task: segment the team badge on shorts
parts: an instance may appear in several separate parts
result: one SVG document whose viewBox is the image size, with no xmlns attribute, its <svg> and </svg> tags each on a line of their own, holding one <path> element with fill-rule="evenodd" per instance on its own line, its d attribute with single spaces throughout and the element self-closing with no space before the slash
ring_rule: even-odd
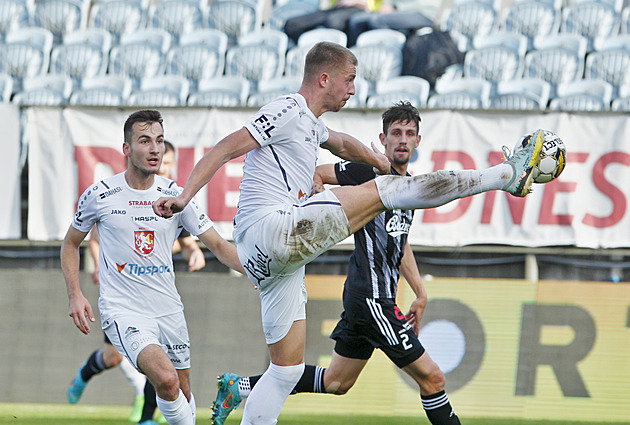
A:
<svg viewBox="0 0 630 425">
<path fill-rule="evenodd" d="M 136 251 L 142 255 L 149 255 L 153 251 L 154 247 L 154 230 L 141 230 L 139 231 L 134 231 L 135 247 Z"/>
</svg>

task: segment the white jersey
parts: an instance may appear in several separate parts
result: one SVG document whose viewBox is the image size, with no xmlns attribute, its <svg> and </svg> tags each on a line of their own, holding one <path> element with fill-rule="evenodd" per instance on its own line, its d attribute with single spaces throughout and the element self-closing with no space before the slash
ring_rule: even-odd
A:
<svg viewBox="0 0 630 425">
<path fill-rule="evenodd" d="M 321 144 L 328 140 L 329 134 L 323 122 L 312 113 L 302 95 L 296 93 L 278 98 L 263 107 L 244 125 L 260 146 L 248 153 L 245 160 L 237 214 L 234 220 L 234 237 L 237 241 L 244 230 L 258 218 L 278 209 L 282 205 L 290 205 L 305 200 L 312 191 L 314 174 Z"/>
<path fill-rule="evenodd" d="M 100 287 L 99 308 L 103 324 L 107 322 L 113 313 L 138 313 L 146 317 L 157 317 L 183 311 L 183 305 L 176 288 L 172 257 L 173 244 L 183 227 L 194 235 L 202 234 L 214 225 L 193 199 L 182 212 L 169 219 L 159 217 L 152 211 L 152 203 L 162 196 L 177 196 L 182 190 L 173 181 L 156 175 L 153 186 L 147 190 L 132 189 L 127 183 L 123 172 L 94 184 L 86 190 L 79 200 L 72 227 L 87 233 L 95 223 L 99 231 L 100 247 L 99 261 L 100 267 Z"/>
</svg>

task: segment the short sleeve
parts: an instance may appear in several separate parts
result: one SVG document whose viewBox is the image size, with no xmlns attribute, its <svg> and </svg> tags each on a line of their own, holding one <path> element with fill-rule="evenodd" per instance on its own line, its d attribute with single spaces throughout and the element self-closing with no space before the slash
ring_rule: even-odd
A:
<svg viewBox="0 0 630 425">
<path fill-rule="evenodd" d="M 358 185 L 374 179 L 376 175 L 372 166 L 366 164 L 354 163 L 347 161 L 342 161 L 335 164 L 335 172 L 339 185 Z"/>
<path fill-rule="evenodd" d="M 98 199 L 99 184 L 95 184 L 86 189 L 79 199 L 76 212 L 72 224 L 73 227 L 78 230 L 86 233 L 90 231 L 98 219 L 98 207 L 97 203 Z"/>
<path fill-rule="evenodd" d="M 184 228 L 186 230 L 192 235 L 197 236 L 205 232 L 214 226 L 214 224 L 208 216 L 199 206 L 196 200 L 193 198 L 181 213 L 181 221 Z"/>
</svg>

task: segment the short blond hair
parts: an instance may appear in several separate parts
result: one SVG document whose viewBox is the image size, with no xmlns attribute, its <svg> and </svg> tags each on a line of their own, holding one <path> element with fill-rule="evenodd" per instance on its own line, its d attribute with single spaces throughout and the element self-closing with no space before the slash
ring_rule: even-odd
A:
<svg viewBox="0 0 630 425">
<path fill-rule="evenodd" d="M 319 42 L 309 50 L 305 60 L 304 81 L 310 81 L 319 77 L 323 72 L 327 72 L 331 73 L 340 70 L 348 64 L 358 65 L 358 61 L 355 55 L 347 48 L 338 44 L 330 42 Z"/>
</svg>

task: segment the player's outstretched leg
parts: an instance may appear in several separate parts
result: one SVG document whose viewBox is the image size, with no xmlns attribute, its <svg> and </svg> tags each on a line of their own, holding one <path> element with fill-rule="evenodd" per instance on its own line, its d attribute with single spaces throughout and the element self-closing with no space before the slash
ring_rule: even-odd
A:
<svg viewBox="0 0 630 425">
<path fill-rule="evenodd" d="M 241 402 L 241 398 L 239 393 L 238 384 L 240 377 L 233 373 L 226 373 L 218 377 L 218 391 L 216 400 L 213 402 L 212 411 L 213 409 L 212 422 L 213 425 L 223 425 L 226 419 L 233 409 L 239 406 Z"/>
<path fill-rule="evenodd" d="M 73 380 L 68 388 L 67 393 L 67 397 L 70 404 L 75 404 L 79 401 L 86 386 L 87 382 L 83 380 L 82 375 L 82 369 L 86 366 L 86 362 L 83 362 L 79 368 L 76 376 Z"/>
<path fill-rule="evenodd" d="M 438 207 L 454 200 L 493 190 L 503 190 L 520 197 L 526 196 L 530 192 L 533 179 L 533 170 L 540 160 L 540 156 L 545 133 L 541 130 L 537 130 L 525 146 L 520 143 L 514 153 L 501 164 L 482 170 L 442 170 L 435 172 L 411 177 L 390 175 L 378 176 L 375 180 L 379 196 L 386 209 L 422 209 Z"/>
</svg>

